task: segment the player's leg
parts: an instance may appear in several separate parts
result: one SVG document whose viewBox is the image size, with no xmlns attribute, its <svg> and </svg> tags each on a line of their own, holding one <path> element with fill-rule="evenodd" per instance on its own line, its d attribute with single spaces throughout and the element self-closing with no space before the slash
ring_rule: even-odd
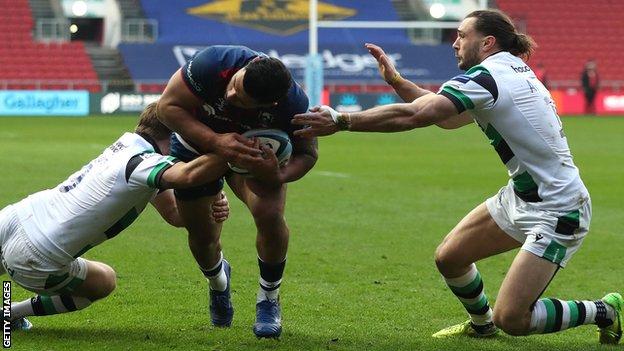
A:
<svg viewBox="0 0 624 351">
<path fill-rule="evenodd" d="M 258 262 L 260 273 L 256 308 L 257 314 L 253 332 L 259 337 L 278 337 L 281 332 L 281 312 L 279 302 L 279 292 L 285 267 L 289 236 L 289 231 L 284 216 L 286 193 L 286 185 L 276 188 L 264 188 L 254 181 L 235 175 L 228 178 L 228 183 L 235 193 L 248 207 L 254 219 L 257 229 L 256 245 L 258 254 Z"/>
<path fill-rule="evenodd" d="M 586 324 L 595 324 L 605 331 L 609 331 L 608 327 L 615 325 L 615 335 L 604 335 L 600 340 L 604 343 L 618 343 L 621 336 L 621 309 L 624 302 L 619 294 L 609 294 L 602 299 L 590 300 L 575 300 L 567 301 L 550 298 L 538 299 L 549 283 L 558 269 L 558 265 L 522 249 L 515 259 L 500 289 L 494 312 L 494 320 L 497 326 L 510 335 L 519 335 L 552 333 Z"/>
<path fill-rule="evenodd" d="M 554 216 L 550 213 L 533 214 L 534 220 L 525 215 L 523 222 L 528 223 L 532 221 L 536 224 L 529 233 L 521 251 L 516 258 L 501 287 L 494 313 L 496 324 L 508 333 L 514 335 L 525 335 L 531 333 L 551 333 L 586 324 L 596 324 L 600 329 L 600 343 L 615 344 L 619 342 L 622 334 L 622 319 L 621 312 L 624 302 L 620 294 L 612 293 L 601 299 L 591 300 L 575 300 L 567 301 L 550 298 L 538 299 L 546 287 L 558 266 L 564 266 L 580 246 L 588 230 L 591 214 L 591 205 L 588 199 L 578 210 L 567 213 L 560 213 Z"/>
<path fill-rule="evenodd" d="M 191 251 L 202 272 L 209 282 L 210 311 L 212 323 L 216 326 L 227 327 L 231 325 L 234 311 L 230 300 L 230 270 L 229 263 L 223 257 L 221 250 L 220 237 L 222 225 L 214 221 L 211 215 L 212 211 L 212 204 L 219 194 L 223 187 L 223 179 L 219 179 L 199 187 L 175 190 L 176 202 L 180 216 L 183 220 L 188 233 L 188 244 Z M 174 132 L 171 137 L 170 154 L 185 162 L 189 162 L 200 155 L 181 143 Z"/>
<path fill-rule="evenodd" d="M 472 336 L 486 336 L 493 335 L 496 331 L 492 318 L 492 310 L 484 290 L 484 285 L 480 274 L 476 267 L 475 262 L 488 257 L 520 247 L 521 243 L 502 230 L 491 216 L 484 202 L 475 208 L 456 225 L 437 248 L 435 258 L 437 267 L 450 289 L 460 301 L 470 316 L 470 321 L 441 330 L 432 336 L 437 337 L 445 337 L 460 334 L 466 334 Z"/>
<path fill-rule="evenodd" d="M 228 262 L 223 257 L 220 240 L 222 223 L 217 223 L 210 215 L 213 203 L 220 194 L 221 184 L 218 191 L 212 192 L 218 195 L 211 195 L 197 196 L 203 193 L 198 190 L 191 191 L 182 191 L 176 190 L 176 199 L 178 210 L 188 232 L 188 245 L 200 269 L 209 283 L 210 311 L 212 323 L 216 326 L 223 327 L 230 327 L 234 311 L 231 302 L 230 277 L 231 269 Z"/>
<path fill-rule="evenodd" d="M 19 265 L 15 266 L 15 261 L 11 262 L 12 276 L 16 282 L 28 289 L 39 294 L 29 299 L 11 304 L 11 320 L 19 320 L 28 316 L 41 316 L 72 312 L 86 308 L 96 301 L 109 295 L 116 288 L 116 275 L 114 270 L 109 266 L 103 263 L 78 258 L 69 265 L 53 273 L 38 271 L 26 271 Z"/>
</svg>

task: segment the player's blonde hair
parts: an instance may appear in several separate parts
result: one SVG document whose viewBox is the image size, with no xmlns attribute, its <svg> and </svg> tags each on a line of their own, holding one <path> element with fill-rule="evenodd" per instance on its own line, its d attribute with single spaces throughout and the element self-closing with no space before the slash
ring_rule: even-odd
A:
<svg viewBox="0 0 624 351">
<path fill-rule="evenodd" d="M 517 31 L 510 17 L 501 11 L 489 9 L 490 10 L 480 10 L 474 11 L 467 15 L 466 18 L 476 17 L 475 30 L 486 36 L 494 36 L 499 46 L 502 50 L 507 51 L 516 56 L 521 57 L 526 60 L 534 51 L 537 45 L 531 37 Z"/>
<path fill-rule="evenodd" d="M 157 102 L 152 102 L 145 107 L 140 116 L 139 122 L 134 132 L 144 133 L 156 140 L 161 140 L 168 139 L 172 131 L 164 125 L 157 117 Z"/>
</svg>

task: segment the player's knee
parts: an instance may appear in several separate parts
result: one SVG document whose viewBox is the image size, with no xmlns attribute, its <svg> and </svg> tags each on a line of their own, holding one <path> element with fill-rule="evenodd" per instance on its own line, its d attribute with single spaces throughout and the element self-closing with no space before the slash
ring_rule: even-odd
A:
<svg viewBox="0 0 624 351">
<path fill-rule="evenodd" d="M 111 294 L 115 290 L 116 286 L 116 272 L 109 266 L 101 263 L 100 270 L 100 277 L 98 287 L 94 292 L 92 298 L 95 300 L 104 298 Z"/>
<path fill-rule="evenodd" d="M 251 211 L 253 217 L 255 222 L 260 225 L 274 226 L 284 222 L 284 206 L 277 204 L 267 204 L 264 206 L 255 206 Z"/>
<path fill-rule="evenodd" d="M 493 321 L 495 325 L 506 333 L 513 336 L 520 336 L 529 334 L 530 324 L 530 315 L 524 312 L 512 309 L 500 308 L 502 309 L 495 309 L 493 316 Z"/>
<path fill-rule="evenodd" d="M 456 262 L 456 258 L 446 247 L 444 243 L 441 243 L 437 248 L 435 252 L 435 262 L 438 269 L 443 274 L 456 267 L 457 266 Z"/>
</svg>

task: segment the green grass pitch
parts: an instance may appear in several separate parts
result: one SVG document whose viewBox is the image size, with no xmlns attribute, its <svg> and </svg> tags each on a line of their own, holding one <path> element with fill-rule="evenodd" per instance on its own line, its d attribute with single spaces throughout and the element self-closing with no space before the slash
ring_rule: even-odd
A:
<svg viewBox="0 0 624 351">
<path fill-rule="evenodd" d="M 284 333 L 280 340 L 257 340 L 252 333 L 257 277 L 254 225 L 245 208 L 231 195 L 231 216 L 221 235 L 225 254 L 233 266 L 233 301 L 236 309 L 233 327 L 227 330 L 210 327 L 206 285 L 187 247 L 185 231 L 167 226 L 150 207 L 126 232 L 87 253 L 85 258 L 108 262 L 118 273 L 118 288 L 111 296 L 78 313 L 32 318 L 33 331 L 13 333 L 14 350 L 585 350 L 611 349 L 598 346 L 594 327 L 583 327 L 552 335 L 515 338 L 502 335 L 492 340 L 434 340 L 429 336 L 439 329 L 467 318 L 458 301 L 449 293 L 435 269 L 432 256 L 438 243 L 462 216 L 506 183 L 506 171 L 481 131 L 473 125 L 453 132 L 432 128 L 397 134 L 344 134 L 320 140 L 320 161 L 308 176 L 290 186 L 286 216 L 292 233 L 282 295 Z M 575 160 L 592 195 L 594 210 L 591 232 L 566 269 L 560 272 L 544 295 L 566 299 L 601 298 L 606 292 L 623 290 L 624 249 L 622 203 L 624 196 L 624 118 L 571 117 L 563 119 Z M 0 118 L 0 161 L 1 167 L 0 208 L 31 193 L 55 185 L 97 154 L 124 131 L 133 129 L 135 117 L 93 117 L 89 118 Z M 493 299 L 515 253 L 511 252 L 479 263 L 487 294 Z M 32 294 L 13 284 L 13 298 L 16 302 Z"/>
</svg>

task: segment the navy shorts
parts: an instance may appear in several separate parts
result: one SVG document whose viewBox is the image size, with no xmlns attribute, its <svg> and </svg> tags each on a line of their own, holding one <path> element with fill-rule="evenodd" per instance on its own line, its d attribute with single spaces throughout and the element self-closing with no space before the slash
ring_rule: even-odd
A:
<svg viewBox="0 0 624 351">
<path fill-rule="evenodd" d="M 191 188 L 181 189 L 174 190 L 176 198 L 180 200 L 194 200 L 202 197 L 213 196 L 219 193 L 224 188 L 224 178 L 223 176 L 215 181 Z M 170 146 L 170 155 L 184 162 L 189 162 L 198 157 L 198 154 L 186 148 L 172 132 Z"/>
</svg>

